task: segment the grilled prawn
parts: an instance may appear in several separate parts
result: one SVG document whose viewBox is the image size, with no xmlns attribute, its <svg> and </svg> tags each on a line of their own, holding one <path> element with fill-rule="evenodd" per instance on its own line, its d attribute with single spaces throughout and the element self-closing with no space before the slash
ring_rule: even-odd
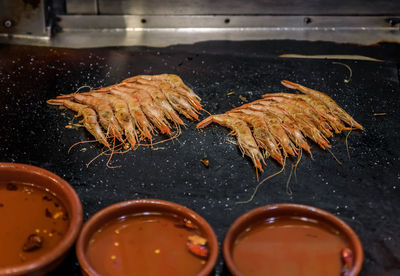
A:
<svg viewBox="0 0 400 276">
<path fill-rule="evenodd" d="M 262 171 L 260 159 L 264 163 L 257 148 L 262 150 L 265 158 L 271 157 L 283 166 L 287 157 L 296 155 L 300 158 L 303 149 L 311 154 L 311 149 L 306 138 L 311 139 L 323 149 L 331 147 L 328 138 L 332 136 L 333 132 L 340 133 L 344 130 L 349 130 L 354 128 L 363 129 L 363 127 L 341 108 L 329 97 L 323 93 L 288 81 L 281 81 L 284 86 L 304 92 L 304 94 L 275 93 L 263 95 L 263 98 L 243 105 L 233 109 L 223 114 L 213 115 L 198 123 L 197 128 L 203 128 L 213 122 L 227 127 L 233 130 L 237 137 L 239 146 L 242 152 L 251 158 L 256 169 Z M 351 126 L 346 128 L 345 124 Z"/>
<path fill-rule="evenodd" d="M 142 75 L 129 78 L 120 83 L 82 93 L 74 93 L 58 96 L 57 99 L 48 100 L 49 105 L 62 105 L 74 111 L 79 112 L 79 116 L 83 116 L 83 122 L 88 131 L 101 143 L 109 147 L 108 138 L 116 139 L 123 143 L 127 140 L 133 150 L 139 145 L 141 141 L 147 139 L 152 144 L 153 136 L 158 132 L 175 137 L 180 134 L 180 127 L 186 125 L 177 113 L 179 113 L 192 120 L 197 120 L 199 113 L 203 109 L 200 103 L 200 99 L 178 76 L 169 74 L 160 75 Z M 175 135 L 173 129 L 177 129 Z"/>
</svg>

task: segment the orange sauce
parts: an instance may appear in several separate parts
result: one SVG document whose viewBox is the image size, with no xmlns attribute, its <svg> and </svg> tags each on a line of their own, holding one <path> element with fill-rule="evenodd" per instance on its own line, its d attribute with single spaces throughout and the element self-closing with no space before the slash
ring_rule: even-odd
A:
<svg viewBox="0 0 400 276">
<path fill-rule="evenodd" d="M 93 235 L 89 243 L 86 253 L 90 264 L 96 272 L 103 276 L 111 275 L 115 276 L 132 275 L 155 275 L 160 276 L 167 275 L 180 276 L 178 275 L 186 276 L 197 275 L 202 269 L 207 260 L 198 257 L 191 253 L 186 246 L 189 236 L 196 234 L 201 235 L 198 229 L 191 229 L 182 226 L 183 218 L 169 214 L 155 213 L 143 213 L 122 217 L 114 220 L 105 225 Z"/>
<path fill-rule="evenodd" d="M 30 184 L 15 182 L 0 182 L 0 244 L 1 248 L 0 253 L 0 267 L 5 267 L 19 264 L 36 259 L 56 246 L 64 235 L 68 227 L 69 222 L 68 215 L 65 209 L 59 200 L 52 194 L 36 186 Z"/>
<path fill-rule="evenodd" d="M 328 276 L 339 276 L 343 266 L 340 253 L 343 248 L 349 247 L 349 244 L 339 232 L 331 227 L 309 219 L 297 217 L 278 217 L 254 225 L 250 227 L 239 236 L 235 242 L 233 249 L 233 258 L 236 265 L 243 275 L 250 275 L 254 276 L 261 275 L 272 275 L 277 276 L 281 275 Z"/>
</svg>

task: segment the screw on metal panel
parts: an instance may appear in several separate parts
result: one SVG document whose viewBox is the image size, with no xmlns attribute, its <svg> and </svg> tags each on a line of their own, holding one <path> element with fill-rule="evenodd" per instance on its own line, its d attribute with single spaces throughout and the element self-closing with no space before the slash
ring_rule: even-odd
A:
<svg viewBox="0 0 400 276">
<path fill-rule="evenodd" d="M 230 19 L 228 18 L 227 18 L 224 20 L 225 24 L 229 24 L 230 23 Z"/>
<path fill-rule="evenodd" d="M 144 17 L 142 20 L 141 18 L 141 23 L 145 24 L 147 21 Z"/>
<path fill-rule="evenodd" d="M 394 26 L 400 24 L 400 18 L 389 18 L 385 20 L 392 26 Z"/>
<path fill-rule="evenodd" d="M 304 18 L 304 23 L 308 24 L 312 22 L 311 18 L 307 17 Z"/>
<path fill-rule="evenodd" d="M 7 28 L 11 28 L 12 26 L 12 21 L 10 20 L 5 20 L 3 23 L 3 25 Z"/>
</svg>

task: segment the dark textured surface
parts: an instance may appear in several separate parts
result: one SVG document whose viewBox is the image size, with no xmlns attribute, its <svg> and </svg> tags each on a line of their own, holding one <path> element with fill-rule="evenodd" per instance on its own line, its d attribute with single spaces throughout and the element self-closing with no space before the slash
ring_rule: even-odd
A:
<svg viewBox="0 0 400 276">
<path fill-rule="evenodd" d="M 308 204 L 332 212 L 349 224 L 359 235 L 365 249 L 365 260 L 362 275 L 399 275 L 400 271 L 400 200 L 400 145 L 399 82 L 397 65 L 399 45 L 387 44 L 368 47 L 288 41 L 267 41 L 263 42 L 211 42 L 165 48 L 116 48 L 75 50 L 0 45 L 0 161 L 28 163 L 50 170 L 67 180 L 76 190 L 82 201 L 85 219 L 106 206 L 124 200 L 142 198 L 159 198 L 182 204 L 194 210 L 208 220 L 216 232 L 221 243 L 230 224 L 245 212 L 262 205 L 286 202 Z M 140 74 L 156 74 L 165 72 L 178 74 L 202 98 L 205 108 L 212 113 L 221 113 L 243 103 L 240 95 L 251 101 L 268 92 L 291 91 L 280 85 L 280 80 L 288 79 L 325 92 L 367 128 L 364 132 L 353 131 L 349 137 L 351 160 L 347 157 L 344 135 L 333 137 L 331 150 L 344 164 L 340 166 L 329 153 L 312 146 L 314 160 L 304 155 L 297 170 L 297 179 L 290 182 L 291 196 L 285 189 L 290 170 L 289 163 L 285 172 L 264 183 L 251 203 L 237 206 L 236 201 L 248 199 L 257 183 L 254 169 L 249 159 L 242 157 L 237 147 L 226 140 L 234 140 L 226 129 L 213 124 L 202 131 L 197 131 L 193 122 L 187 121 L 188 125 L 178 140 L 161 144 L 153 150 L 146 147 L 113 158 L 110 164 L 122 166 L 113 170 L 106 167 L 107 158 L 101 156 L 87 168 L 86 164 L 101 152 L 101 146 L 82 144 L 68 152 L 68 148 L 75 142 L 92 139 L 84 129 L 72 130 L 64 127 L 73 117 L 73 113 L 48 106 L 45 101 L 60 94 L 73 92 L 82 85 L 103 86 L 118 82 L 129 76 Z M 293 52 L 313 54 L 330 53 L 363 54 L 392 61 L 382 63 L 355 61 L 342 61 L 352 68 L 352 78 L 348 84 L 343 81 L 350 74 L 345 67 L 328 60 L 280 59 L 276 54 Z M 73 251 L 53 275 L 79 275 L 79 268 Z M 278 165 L 269 160 L 261 179 L 279 170 Z M 215 275 L 229 275 L 221 257 L 215 271 Z M 205 157 L 210 160 L 210 168 L 205 168 L 199 161 Z M 383 111 L 386 116 L 372 116 Z"/>
</svg>

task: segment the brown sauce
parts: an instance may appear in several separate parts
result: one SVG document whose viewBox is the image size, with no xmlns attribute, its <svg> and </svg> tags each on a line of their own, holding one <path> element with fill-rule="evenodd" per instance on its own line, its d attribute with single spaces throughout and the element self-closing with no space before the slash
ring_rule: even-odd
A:
<svg viewBox="0 0 400 276">
<path fill-rule="evenodd" d="M 323 225 L 316 221 L 304 218 L 296 217 L 279 217 L 256 224 L 250 227 L 238 237 L 233 248 L 233 258 L 236 265 L 243 275 L 272 275 L 276 276 L 280 275 L 331 276 L 339 276 L 343 266 L 341 258 L 341 250 L 350 246 L 344 238 L 338 231 L 327 225 Z"/>
<path fill-rule="evenodd" d="M 129 275 L 155 275 L 160 276 L 167 275 L 180 276 L 178 275 L 187 276 L 196 275 L 201 271 L 207 261 L 195 255 L 188 251 L 187 245 L 188 237 L 195 234 L 201 235 L 198 229 L 191 229 L 183 226 L 183 222 L 184 218 L 167 214 L 155 213 L 144 213 L 119 218 L 108 223 L 94 234 L 89 243 L 86 253 L 90 264 L 96 272 L 103 276 L 110 275 L 116 276 Z"/>
<path fill-rule="evenodd" d="M 30 184 L 15 182 L 0 182 L 0 244 L 1 248 L 0 253 L 0 267 L 6 267 L 14 265 L 18 265 L 35 259 L 49 251 L 57 245 L 64 235 L 68 227 L 69 222 L 67 213 L 60 201 L 52 194 L 36 186 Z"/>
</svg>

